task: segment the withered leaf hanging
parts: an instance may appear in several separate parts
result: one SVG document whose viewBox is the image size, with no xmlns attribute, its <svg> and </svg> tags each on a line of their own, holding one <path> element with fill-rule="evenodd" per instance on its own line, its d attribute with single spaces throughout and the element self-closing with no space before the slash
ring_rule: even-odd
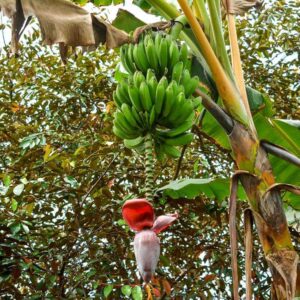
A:
<svg viewBox="0 0 300 300">
<path fill-rule="evenodd" d="M 129 41 L 129 36 L 123 31 L 116 28 L 99 17 L 91 14 L 84 9 L 66 0 L 0 0 L 0 10 L 7 16 L 13 19 L 12 26 L 12 52 L 16 53 L 19 39 L 22 31 L 26 25 L 26 21 L 29 17 L 34 16 L 38 19 L 42 34 L 43 42 L 48 45 L 57 44 L 74 47 L 79 46 L 97 46 L 101 43 L 106 43 L 106 48 L 115 48 Z"/>
<path fill-rule="evenodd" d="M 222 0 L 223 5 L 227 14 L 242 15 L 247 12 L 247 11 L 253 7 L 257 7 L 261 6 L 263 1 L 261 0 Z"/>
</svg>

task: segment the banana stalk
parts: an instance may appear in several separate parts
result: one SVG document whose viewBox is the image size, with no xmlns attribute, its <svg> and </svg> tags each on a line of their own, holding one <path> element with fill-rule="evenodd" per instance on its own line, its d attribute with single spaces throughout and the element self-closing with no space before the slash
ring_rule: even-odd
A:
<svg viewBox="0 0 300 300">
<path fill-rule="evenodd" d="M 153 168 L 154 164 L 153 153 L 153 139 L 150 133 L 148 133 L 145 137 L 145 162 L 146 180 L 145 187 L 146 195 L 146 199 L 149 201 L 153 201 L 154 181 L 154 175 Z"/>
</svg>

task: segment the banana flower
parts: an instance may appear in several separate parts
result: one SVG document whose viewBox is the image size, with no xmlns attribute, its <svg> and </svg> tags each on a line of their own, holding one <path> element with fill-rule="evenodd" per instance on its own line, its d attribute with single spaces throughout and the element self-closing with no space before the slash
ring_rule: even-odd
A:
<svg viewBox="0 0 300 300">
<path fill-rule="evenodd" d="M 153 206 L 145 199 L 133 199 L 125 202 L 122 209 L 123 218 L 132 230 L 137 231 L 134 240 L 134 251 L 138 268 L 143 280 L 147 283 L 149 282 L 156 269 L 160 253 L 160 240 L 156 235 L 171 225 L 178 217 L 178 213 L 163 215 L 155 218 Z"/>
</svg>

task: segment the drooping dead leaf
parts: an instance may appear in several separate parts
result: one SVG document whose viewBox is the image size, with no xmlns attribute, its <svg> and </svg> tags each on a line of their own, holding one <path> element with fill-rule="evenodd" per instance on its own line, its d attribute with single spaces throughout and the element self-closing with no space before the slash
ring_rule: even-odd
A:
<svg viewBox="0 0 300 300">
<path fill-rule="evenodd" d="M 247 12 L 250 8 L 255 7 L 259 7 L 261 6 L 263 1 L 261 0 L 222 0 L 223 5 L 225 10 L 227 14 L 231 14 L 242 15 Z"/>
<path fill-rule="evenodd" d="M 40 25 L 44 44 L 51 45 L 57 43 L 61 45 L 61 52 L 63 59 L 67 51 L 67 46 L 91 46 L 96 47 L 101 43 L 106 43 L 107 48 L 115 48 L 129 41 L 129 37 L 125 32 L 114 27 L 99 17 L 89 13 L 89 12 L 67 0 L 4 0 L 0 0 L 0 8 L 5 15 L 13 19 L 12 28 L 12 52 L 16 54 L 18 42 L 27 20 L 31 16 L 36 16 Z"/>
</svg>

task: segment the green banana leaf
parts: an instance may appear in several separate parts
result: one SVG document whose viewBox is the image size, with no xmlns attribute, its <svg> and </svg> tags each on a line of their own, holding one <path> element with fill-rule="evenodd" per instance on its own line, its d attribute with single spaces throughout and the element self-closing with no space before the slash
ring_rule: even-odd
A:
<svg viewBox="0 0 300 300">
<path fill-rule="evenodd" d="M 215 178 L 217 179 L 208 178 L 204 179 L 185 179 L 174 181 L 165 186 L 162 187 L 157 190 L 157 193 L 162 193 L 163 196 L 168 196 L 174 199 L 182 198 L 193 199 L 198 196 L 202 194 L 210 198 L 214 198 L 221 202 L 227 197 L 229 196 L 230 183 L 230 179 Z M 238 192 L 238 199 L 246 199 L 246 197 L 242 187 L 239 187 Z"/>
<path fill-rule="evenodd" d="M 145 25 L 145 23 L 139 19 L 134 16 L 133 14 L 128 11 L 123 9 L 119 9 L 117 15 L 112 24 L 114 26 L 119 29 L 123 30 L 129 33 L 129 32 L 133 31 L 137 28 Z"/>
<path fill-rule="evenodd" d="M 300 158 L 300 130 L 297 126 L 297 122 L 294 123 L 289 120 L 281 120 L 277 119 L 266 118 L 260 114 L 256 114 L 254 118 L 255 125 L 256 125 L 259 136 L 260 139 L 264 139 L 280 146 L 286 149 Z M 294 126 L 290 124 L 296 124 Z"/>
<path fill-rule="evenodd" d="M 230 179 L 215 178 L 217 179 L 207 178 L 205 179 L 185 179 L 173 181 L 167 185 L 162 187 L 157 190 L 157 194 L 170 197 L 170 198 L 175 199 L 183 198 L 192 199 L 196 198 L 197 196 L 204 195 L 210 198 L 214 198 L 220 203 L 226 199 L 230 194 Z M 295 210 L 300 210 L 300 196 L 293 194 L 287 191 L 283 196 L 284 201 L 291 207 Z M 246 200 L 246 195 L 240 184 L 239 186 L 237 195 L 239 200 Z"/>
</svg>

